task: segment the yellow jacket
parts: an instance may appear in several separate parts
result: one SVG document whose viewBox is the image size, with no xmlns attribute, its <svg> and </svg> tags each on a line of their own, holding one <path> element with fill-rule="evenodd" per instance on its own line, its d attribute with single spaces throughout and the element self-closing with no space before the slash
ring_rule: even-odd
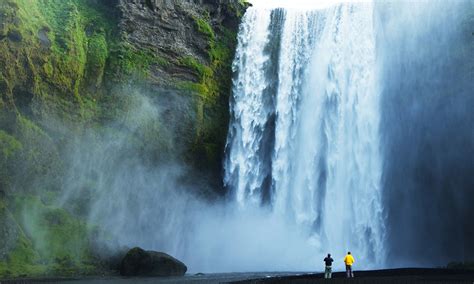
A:
<svg viewBox="0 0 474 284">
<path fill-rule="evenodd" d="M 351 266 L 352 266 L 352 265 L 355 261 L 352 255 L 349 254 L 345 256 L 344 261 L 346 265 Z"/>
</svg>

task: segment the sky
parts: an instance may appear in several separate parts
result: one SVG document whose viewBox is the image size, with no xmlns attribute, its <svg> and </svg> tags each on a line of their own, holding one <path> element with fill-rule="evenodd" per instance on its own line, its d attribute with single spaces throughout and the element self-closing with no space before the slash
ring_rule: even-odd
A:
<svg viewBox="0 0 474 284">
<path fill-rule="evenodd" d="M 250 0 L 248 1 L 257 7 L 268 7 L 272 8 L 279 7 L 289 8 L 304 9 L 320 9 L 325 8 L 332 5 L 343 2 L 368 2 L 371 0 Z"/>
</svg>

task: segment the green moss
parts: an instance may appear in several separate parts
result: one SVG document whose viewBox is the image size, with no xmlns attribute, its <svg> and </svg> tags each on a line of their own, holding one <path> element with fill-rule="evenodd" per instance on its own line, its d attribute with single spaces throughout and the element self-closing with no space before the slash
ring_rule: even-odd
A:
<svg viewBox="0 0 474 284">
<path fill-rule="evenodd" d="M 205 16 L 193 18 L 195 22 L 198 31 L 207 36 L 208 42 L 208 63 L 204 64 L 192 57 L 184 57 L 179 60 L 179 64 L 195 72 L 197 78 L 197 82 L 189 81 L 180 81 L 175 84 L 180 89 L 198 95 L 199 99 L 196 102 L 196 134 L 194 143 L 192 147 L 192 159 L 199 160 L 201 165 L 206 165 L 216 169 L 216 173 L 220 164 L 221 154 L 223 151 L 228 123 L 227 105 L 232 83 L 231 81 L 232 75 L 231 66 L 236 42 L 237 34 L 223 26 L 216 26 L 212 28 Z M 228 9 L 242 11 L 247 4 L 243 3 L 238 3 L 229 6 Z M 240 16 L 236 14 L 237 19 Z"/>
<path fill-rule="evenodd" d="M 96 264 L 91 252 L 88 237 L 89 229 L 84 221 L 75 218 L 63 209 L 52 206 L 45 205 L 39 198 L 31 196 L 16 196 L 11 207 L 14 218 L 18 221 L 18 225 L 22 228 L 22 237 L 20 237 L 18 246 L 10 255 L 8 261 L 4 262 L 0 262 L 0 276 L 8 274 L 4 268 L 16 267 L 17 273 L 11 272 L 17 276 L 20 273 L 30 276 L 35 276 L 39 274 L 70 275 L 80 273 L 92 273 L 95 269 Z"/>
<path fill-rule="evenodd" d="M 21 149 L 22 147 L 21 143 L 12 136 L 11 136 L 4 131 L 0 130 L 0 159 L 4 159 L 6 160 L 12 157 L 14 153 Z"/>
<path fill-rule="evenodd" d="M 236 33 L 230 31 L 224 27 L 220 27 L 219 37 L 214 37 L 209 40 L 209 47 L 208 54 L 210 61 L 210 65 L 204 65 L 196 61 L 196 59 L 189 57 L 182 58 L 180 61 L 181 64 L 195 70 L 199 76 L 199 87 L 194 84 L 183 85 L 190 90 L 197 90 L 200 95 L 209 103 L 212 104 L 216 102 L 217 98 L 221 95 L 227 96 L 230 91 L 231 79 L 231 66 L 234 48 L 236 43 Z"/>
<path fill-rule="evenodd" d="M 52 44 L 50 49 L 52 52 L 48 61 L 52 62 L 55 71 L 52 75 L 52 81 L 59 85 L 64 86 L 79 100 L 80 94 L 80 87 L 85 74 L 87 59 L 87 45 L 88 41 L 85 31 L 85 27 L 86 23 L 81 13 L 77 4 L 73 1 L 42 0 L 34 5 L 30 5 L 37 10 L 44 22 L 34 30 L 34 35 L 43 27 L 50 31 L 48 35 L 51 40 Z M 30 19 L 24 19 L 25 23 Z"/>
<path fill-rule="evenodd" d="M 195 58 L 188 56 L 186 57 L 179 59 L 179 63 L 183 66 L 190 68 L 190 69 L 195 71 L 201 78 L 212 76 L 212 69 L 207 66 L 198 62 Z"/>
<path fill-rule="evenodd" d="M 47 266 L 40 263 L 38 255 L 34 250 L 30 241 L 22 233 L 17 242 L 16 247 L 11 253 L 8 257 L 6 261 L 0 261 L 0 278 L 12 278 L 19 277 L 36 276 L 45 275 L 47 271 Z"/>
<path fill-rule="evenodd" d="M 17 180 L 15 184 L 18 192 L 29 190 L 38 190 L 31 185 L 40 186 L 47 188 L 57 188 L 60 184 L 60 175 L 62 171 L 62 165 L 57 146 L 51 138 L 39 127 L 36 124 L 24 117 L 18 116 L 16 119 L 16 124 L 14 135 L 18 141 L 22 144 L 22 149 L 18 152 L 17 157 L 12 165 L 14 169 L 14 178 Z"/>
<path fill-rule="evenodd" d="M 6 188 L 10 185 L 13 173 L 12 172 L 14 161 L 17 157 L 18 152 L 21 151 L 22 147 L 21 143 L 15 138 L 4 131 L 0 130 L 0 188 Z"/>
<path fill-rule="evenodd" d="M 31 159 L 38 155 L 40 151 L 45 150 L 42 146 L 46 146 L 48 144 L 52 145 L 54 144 L 50 137 L 39 127 L 34 123 L 28 119 L 19 115 L 17 118 L 17 128 L 15 133 L 19 140 L 24 143 L 24 150 L 31 151 Z M 25 149 L 29 147 L 31 149 Z"/>
<path fill-rule="evenodd" d="M 109 41 L 119 41 L 115 33 L 117 28 L 117 19 L 110 15 L 110 8 L 95 0 L 40 0 L 36 1 L 24 0 L 14 0 L 14 6 L 0 4 L 0 13 L 10 15 L 5 20 L 6 31 L 15 27 L 23 37 L 21 44 L 11 49 L 12 42 L 4 41 L 0 44 L 0 62 L 5 62 L 5 67 L 0 71 L 10 87 L 6 96 L 13 96 L 12 90 L 16 85 L 20 85 L 41 98 L 52 94 L 56 97 L 62 97 L 78 104 L 75 107 L 64 111 L 65 114 L 75 110 L 80 114 L 86 113 L 79 108 L 89 104 L 80 104 L 83 97 L 100 94 L 96 89 L 85 88 L 89 86 L 100 87 L 103 80 L 103 74 L 107 64 Z"/>
<path fill-rule="evenodd" d="M 178 89 L 192 93 L 196 93 L 201 95 L 204 96 L 207 94 L 207 90 L 206 86 L 200 83 L 196 83 L 187 81 L 179 81 L 181 82 L 177 82 L 176 85 Z"/>
<path fill-rule="evenodd" d="M 52 64 L 50 63 L 52 62 L 46 62 L 43 66 L 45 74 L 46 74 L 47 78 L 51 78 L 53 76 L 54 72 L 54 68 Z"/>
<path fill-rule="evenodd" d="M 198 94 L 209 103 L 213 103 L 217 98 L 221 94 L 228 90 L 224 88 L 229 84 L 229 80 L 222 79 L 230 75 L 230 71 L 224 69 L 230 65 L 232 52 L 230 47 L 222 41 L 218 41 L 210 40 L 209 58 L 211 59 L 211 63 L 209 66 L 199 63 L 194 57 L 185 57 L 180 59 L 179 63 L 183 66 L 195 71 L 199 78 L 199 83 L 182 83 L 178 86 L 183 89 L 196 92 Z"/>
<path fill-rule="evenodd" d="M 108 49 L 106 37 L 103 33 L 95 34 L 89 38 L 88 42 L 87 61 L 87 77 L 89 82 L 94 82 L 95 87 L 98 87 L 102 84 L 104 72 L 108 55 Z"/>
<path fill-rule="evenodd" d="M 96 99 L 87 97 L 82 97 L 80 101 L 81 109 L 80 107 L 81 112 L 80 113 L 82 118 L 86 121 L 92 120 L 97 116 L 100 111 L 100 109 Z"/>
<path fill-rule="evenodd" d="M 138 49 L 126 42 L 122 42 L 113 47 L 112 56 L 111 69 L 118 76 L 118 81 L 124 81 L 125 78 L 135 77 L 137 79 L 146 79 L 150 74 L 150 70 L 151 66 L 156 65 L 167 67 L 169 63 L 166 59 L 158 56 L 151 50 L 147 49 Z"/>
<path fill-rule="evenodd" d="M 38 255 L 34 250 L 30 241 L 26 237 L 20 227 L 15 221 L 13 216 L 8 209 L 7 205 L 3 199 L 0 199 L 0 220 L 6 222 L 16 227 L 12 229 L 18 233 L 15 243 L 13 250 L 10 251 L 7 257 L 0 261 L 0 279 L 23 276 L 40 274 L 44 271 L 44 267 L 38 264 Z"/>
<path fill-rule="evenodd" d="M 205 94 L 201 96 L 205 98 L 203 106 L 198 105 L 198 110 L 202 112 L 197 129 L 197 137 L 194 148 L 195 153 L 199 156 L 201 162 L 218 171 L 221 159 L 221 154 L 224 150 L 225 140 L 228 124 L 228 113 L 225 111 L 217 111 L 221 109 L 227 111 L 228 97 L 230 95 L 232 82 L 231 83 L 232 73 L 231 67 L 237 34 L 221 26 L 219 26 L 219 36 L 209 42 L 209 48 L 208 53 L 210 60 L 209 67 L 211 71 L 211 76 L 202 77 L 200 83 Z"/>
<path fill-rule="evenodd" d="M 156 56 L 155 60 L 157 64 L 163 67 L 169 67 L 170 65 L 169 61 L 164 58 L 160 57 L 161 56 Z"/>
<path fill-rule="evenodd" d="M 207 36 L 211 39 L 213 39 L 215 38 L 215 34 L 213 29 L 209 23 L 208 20 L 198 17 L 193 17 L 193 21 L 194 20 L 198 31 Z"/>
</svg>

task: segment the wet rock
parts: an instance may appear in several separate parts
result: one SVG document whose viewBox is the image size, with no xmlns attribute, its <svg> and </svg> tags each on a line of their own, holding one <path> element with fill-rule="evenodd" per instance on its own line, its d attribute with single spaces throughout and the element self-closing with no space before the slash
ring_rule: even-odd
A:
<svg viewBox="0 0 474 284">
<path fill-rule="evenodd" d="M 43 48 L 50 48 L 51 46 L 51 42 L 48 36 L 49 29 L 50 28 L 44 27 L 38 31 L 38 38 L 40 43 Z"/>
<path fill-rule="evenodd" d="M 146 251 L 138 247 L 135 247 L 126 254 L 122 261 L 120 269 L 120 274 L 123 276 L 182 276 L 186 273 L 187 269 L 186 265 L 180 261 L 165 253 L 153 251 Z"/>
<path fill-rule="evenodd" d="M 198 81 L 200 77 L 187 68 L 180 69 L 179 59 L 186 57 L 191 57 L 204 64 L 210 64 L 209 50 L 210 40 L 208 36 L 198 31 L 196 19 L 204 19 L 218 35 L 225 29 L 233 31 L 237 31 L 240 20 L 235 11 L 239 10 L 242 14 L 244 10 L 237 0 L 138 0 L 134 1 L 126 0 L 119 0 L 118 8 L 121 12 L 121 20 L 119 26 L 124 37 L 133 45 L 139 49 L 145 47 L 152 49 L 155 54 L 169 61 L 166 72 L 161 72 L 160 67 L 153 69 L 151 78 L 156 80 L 155 84 L 162 86 L 173 85 L 176 79 L 190 81 Z"/>
<path fill-rule="evenodd" d="M 20 32 L 16 30 L 10 30 L 7 35 L 8 39 L 13 42 L 21 42 L 23 38 Z"/>
</svg>

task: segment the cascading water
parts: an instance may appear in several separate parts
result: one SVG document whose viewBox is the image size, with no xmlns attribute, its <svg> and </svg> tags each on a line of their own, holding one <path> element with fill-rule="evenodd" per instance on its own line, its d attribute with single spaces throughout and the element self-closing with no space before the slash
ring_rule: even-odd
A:
<svg viewBox="0 0 474 284">
<path fill-rule="evenodd" d="M 339 255 L 351 249 L 369 265 L 380 265 L 385 256 L 383 246 L 384 236 L 380 186 L 382 164 L 379 151 L 379 97 L 375 91 L 374 79 L 375 63 L 375 38 L 372 21 L 373 5 L 369 3 L 360 4 L 343 4 L 324 10 L 307 11 L 251 8 L 245 15 L 241 29 L 234 67 L 236 74 L 231 105 L 231 118 L 225 167 L 225 182 L 241 208 L 265 206 L 275 215 L 291 223 L 295 223 L 308 234 L 308 242 L 322 254 L 329 251 Z"/>
</svg>

